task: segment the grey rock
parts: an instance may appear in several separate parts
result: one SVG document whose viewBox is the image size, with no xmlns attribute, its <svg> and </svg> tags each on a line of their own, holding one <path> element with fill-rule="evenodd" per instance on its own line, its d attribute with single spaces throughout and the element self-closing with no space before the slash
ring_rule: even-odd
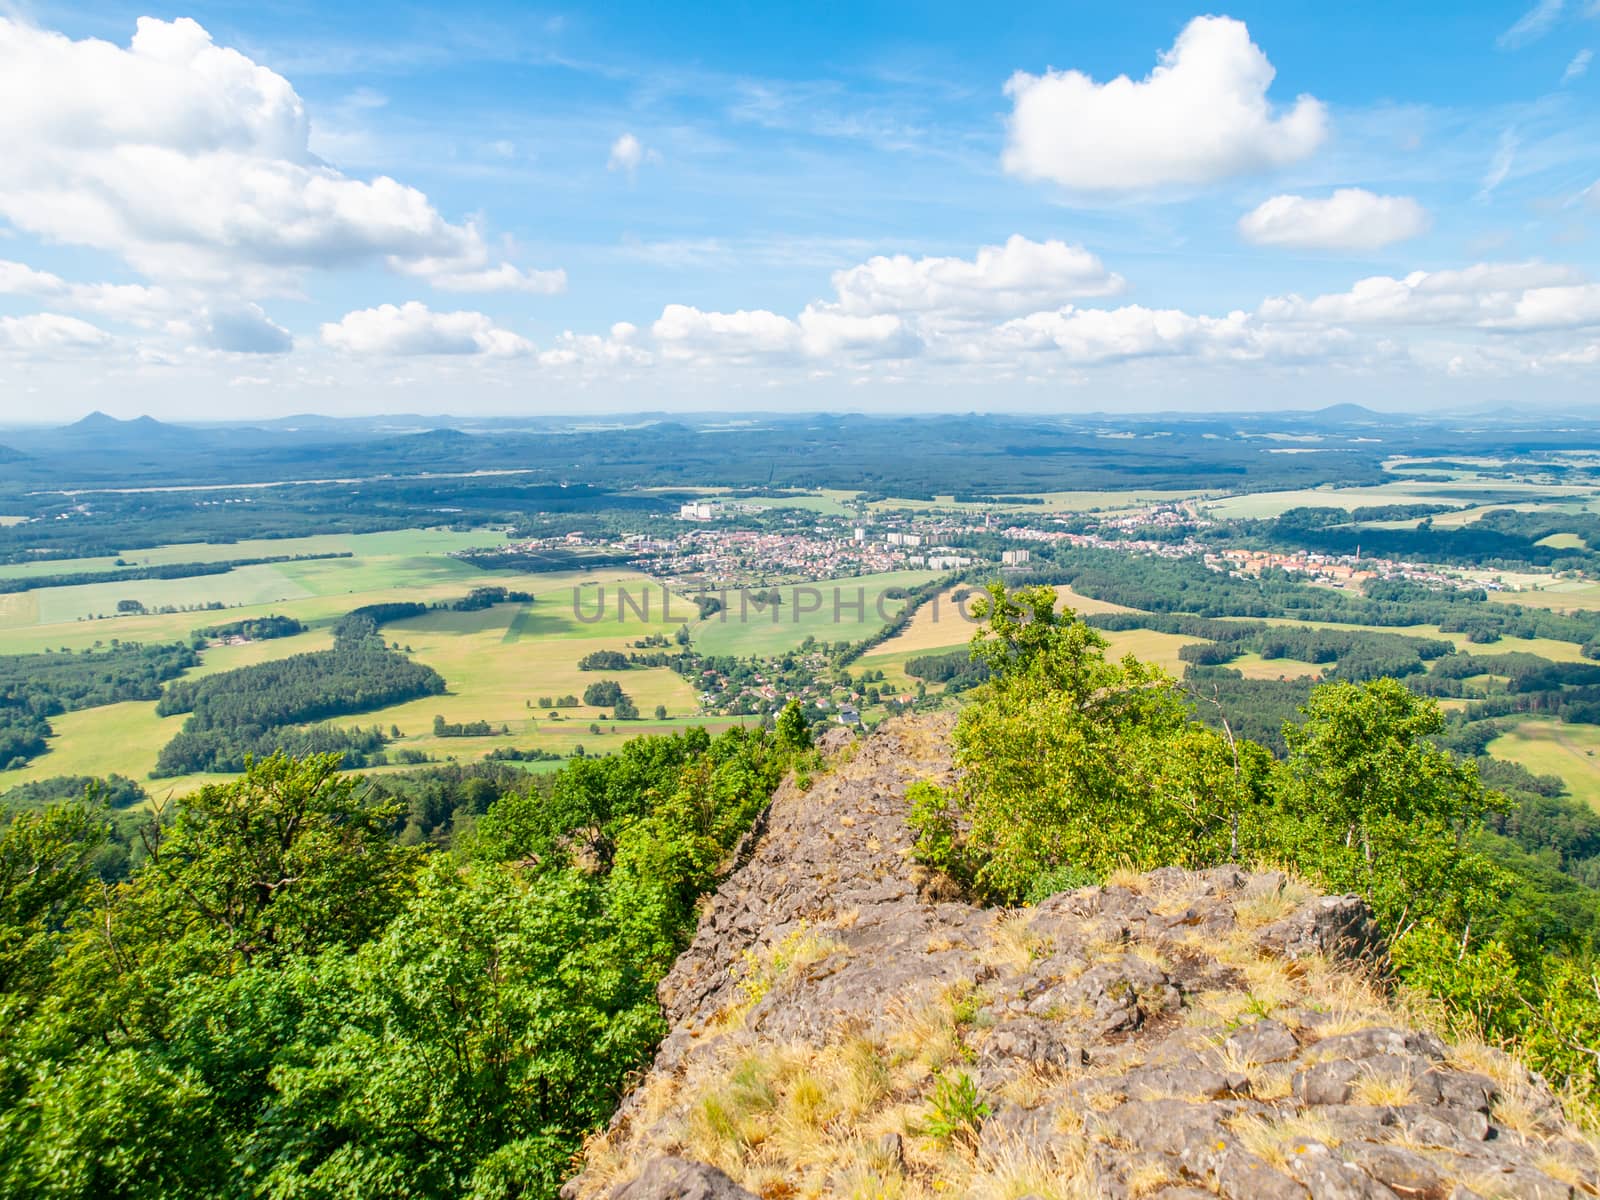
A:
<svg viewBox="0 0 1600 1200">
<path fill-rule="evenodd" d="M 1415 1152 L 1398 1146 L 1378 1144 L 1358 1144 L 1347 1149 L 1351 1158 L 1376 1180 L 1403 1196 L 1429 1195 L 1439 1193 L 1446 1181 L 1439 1170 L 1430 1160 Z"/>
<path fill-rule="evenodd" d="M 1216 1171 L 1218 1194 L 1226 1200 L 1310 1200 L 1310 1192 L 1303 1184 L 1276 1170 L 1258 1158 L 1240 1149 L 1231 1149 L 1223 1155 Z"/>
<path fill-rule="evenodd" d="M 1326 1145 L 1309 1140 L 1288 1158 L 1288 1171 L 1305 1186 L 1313 1200 L 1397 1200 L 1394 1192 L 1375 1180 L 1358 1166 L 1333 1155 Z"/>
<path fill-rule="evenodd" d="M 1381 937 L 1368 907 L 1358 895 L 1318 897 L 1291 915 L 1267 926 L 1257 934 L 1257 944 L 1265 951 L 1293 961 L 1311 954 L 1334 958 L 1364 959 L 1374 955 L 1381 949 Z"/>
<path fill-rule="evenodd" d="M 1293 1034 L 1280 1022 L 1265 1018 L 1235 1031 L 1224 1043 L 1228 1050 L 1248 1062 L 1263 1064 L 1283 1061 L 1294 1057 L 1299 1052 L 1299 1045 Z"/>
<path fill-rule="evenodd" d="M 616 1188 L 611 1194 L 613 1200 L 759 1200 L 754 1195 L 736 1184 L 724 1173 L 715 1167 L 670 1156 L 652 1158 L 637 1178 Z"/>
<path fill-rule="evenodd" d="M 1068 1039 L 1066 1030 L 1058 1024 L 1034 1018 L 1025 1017 L 998 1024 L 990 1034 L 983 1047 L 984 1058 L 1001 1059 L 1008 1058 L 1063 1067 L 1082 1066 L 1088 1059 L 1081 1042 Z"/>
</svg>

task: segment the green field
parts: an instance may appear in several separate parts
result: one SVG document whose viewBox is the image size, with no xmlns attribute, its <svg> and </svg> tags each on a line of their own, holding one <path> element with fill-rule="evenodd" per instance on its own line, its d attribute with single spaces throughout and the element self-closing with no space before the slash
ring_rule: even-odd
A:
<svg viewBox="0 0 1600 1200">
<path fill-rule="evenodd" d="M 1488 744 L 1488 752 L 1494 757 L 1518 763 L 1535 774 L 1557 775 L 1565 781 L 1573 797 L 1600 811 L 1600 727 L 1565 724 L 1550 720 L 1535 719 L 1521 722 Z"/>
<path fill-rule="evenodd" d="M 929 571 L 900 571 L 830 580 L 801 585 L 797 588 L 781 587 L 782 605 L 762 608 L 749 599 L 750 592 L 727 591 L 724 611 L 690 626 L 695 646 L 703 653 L 719 655 L 772 655 L 797 647 L 808 635 L 825 642 L 856 642 L 876 632 L 897 613 L 905 601 L 883 597 L 887 588 L 910 588 L 937 576 Z M 814 611 L 799 611 L 816 604 Z"/>
<path fill-rule="evenodd" d="M 463 533 L 444 529 L 416 529 L 362 534 L 332 534 L 280 539 L 262 539 L 217 543 L 190 543 L 133 550 L 121 555 L 123 566 L 129 567 L 346 553 L 365 558 L 388 558 L 446 554 L 467 549 L 504 545 L 504 536 L 496 531 L 484 530 Z M 51 575 L 117 571 L 116 555 L 0 565 L 0 578 L 23 578 Z"/>
<path fill-rule="evenodd" d="M 1201 502 L 1204 509 L 1226 519 L 1270 519 L 1296 507 L 1340 507 L 1349 510 L 1366 506 L 1411 503 L 1473 505 L 1479 514 L 1492 508 L 1520 507 L 1536 508 L 1593 501 L 1597 494 L 1596 488 L 1570 485 L 1543 485 L 1502 480 L 1472 480 L 1456 478 L 1433 481 L 1398 481 L 1374 486 L 1343 488 L 1328 487 L 1248 494 Z M 1498 498 L 1492 503 L 1482 501 L 1484 492 L 1495 492 Z M 1454 524 L 1445 519 L 1459 514 L 1444 514 L 1435 523 Z"/>
<path fill-rule="evenodd" d="M 205 648 L 195 677 L 331 646 L 331 624 L 354 607 L 384 601 L 449 602 L 477 586 L 496 584 L 533 593 L 535 601 L 464 613 L 442 610 L 384 627 L 384 635 L 439 671 L 448 684 L 446 695 L 342 719 L 341 725 L 400 727 L 404 746 L 442 759 L 471 760 L 502 746 L 537 747 L 568 755 L 576 744 L 597 752 L 610 739 L 698 724 L 696 695 L 688 683 L 666 668 L 620 671 L 615 676 L 648 720 L 604 725 L 599 736 L 588 729 L 605 711 L 586 707 L 560 710 L 558 719 L 537 707 L 538 697 L 578 694 L 600 675 L 578 671 L 578 659 L 595 649 L 630 650 L 633 642 L 655 632 L 669 636 L 696 613 L 693 606 L 638 572 L 623 569 L 537 574 L 479 570 L 443 552 L 492 542 L 497 535 L 415 532 L 232 545 L 223 557 L 267 547 L 296 554 L 355 548 L 360 556 L 243 568 L 224 575 L 50 589 L 0 596 L 0 654 L 63 647 L 81 649 L 116 639 L 145 642 L 186 640 L 196 627 L 275 613 L 296 617 L 310 629 L 291 638 Z M 0 772 L 0 792 L 27 781 L 59 775 L 121 773 L 143 780 L 184 718 L 157 718 L 154 701 L 125 703 L 57 716 L 50 751 L 19 771 Z M 223 599 L 226 609 L 87 619 L 81 614 L 115 606 L 118 597 L 189 607 Z M 452 723 L 484 720 L 511 728 L 509 737 L 436 739 L 431 730 L 435 714 Z M 187 792 L 210 777 L 190 776 L 150 783 L 154 795 Z M 164 547 L 161 556 L 185 562 L 217 547 Z M 656 705 L 665 705 L 670 717 L 662 723 L 652 719 Z"/>
</svg>

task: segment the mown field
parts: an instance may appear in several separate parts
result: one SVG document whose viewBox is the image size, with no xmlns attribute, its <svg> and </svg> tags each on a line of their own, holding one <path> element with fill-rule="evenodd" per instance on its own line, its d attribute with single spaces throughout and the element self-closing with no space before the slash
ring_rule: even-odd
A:
<svg viewBox="0 0 1600 1200">
<path fill-rule="evenodd" d="M 1340 507 L 1350 510 L 1360 507 L 1393 504 L 1440 504 L 1473 506 L 1476 516 L 1492 508 L 1543 508 L 1555 504 L 1585 505 L 1595 502 L 1600 493 L 1593 487 L 1570 485 L 1546 485 L 1496 479 L 1441 478 L 1437 480 L 1418 481 L 1400 480 L 1379 485 L 1345 488 L 1327 487 L 1254 493 L 1201 502 L 1202 509 L 1225 519 L 1255 519 L 1276 517 L 1295 507 Z M 1463 514 L 1447 514 L 1435 518 L 1435 524 L 1465 523 Z"/>
<path fill-rule="evenodd" d="M 1492 756 L 1521 764 L 1533 773 L 1555 775 L 1565 780 L 1573 797 L 1600 811 L 1600 727 L 1568 724 L 1542 719 L 1520 721 L 1500 737 L 1489 743 L 1488 751 Z"/>
<path fill-rule="evenodd" d="M 893 588 L 911 588 L 937 576 L 935 572 L 912 570 L 851 577 L 778 588 L 783 600 L 776 608 L 755 603 L 752 591 L 729 590 L 724 598 L 724 610 L 690 625 L 695 646 L 704 653 L 716 655 L 773 655 L 798 646 L 808 635 L 822 642 L 855 642 L 874 633 L 899 611 L 906 601 L 884 595 Z"/>
</svg>

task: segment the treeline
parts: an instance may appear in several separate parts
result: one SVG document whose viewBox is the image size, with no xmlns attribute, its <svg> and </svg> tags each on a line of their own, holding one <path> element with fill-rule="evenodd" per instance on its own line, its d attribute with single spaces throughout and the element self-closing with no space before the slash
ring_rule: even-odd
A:
<svg viewBox="0 0 1600 1200">
<path fill-rule="evenodd" d="M 384 646 L 370 617 L 350 615 L 338 622 L 333 649 L 299 654 L 169 686 L 156 707 L 159 715 L 191 714 L 181 730 L 161 751 L 156 768 L 157 777 L 200 771 L 235 771 L 245 755 L 256 754 L 276 736 L 290 737 L 284 727 L 322 721 L 333 717 L 370 711 L 445 691 L 444 679 L 434 670 Z M 293 735 L 318 741 L 317 751 L 334 750 L 357 755 L 372 753 L 382 742 L 325 727 Z M 325 744 L 328 738 L 343 738 L 337 747 Z"/>
<path fill-rule="evenodd" d="M 485 551 L 465 552 L 455 556 L 461 561 L 483 570 L 498 571 L 515 571 L 525 573 L 547 573 L 573 571 L 586 571 L 628 564 L 636 557 L 633 553 L 552 548 L 538 551 Z"/>
<path fill-rule="evenodd" d="M 911 657 L 906 662 L 904 668 L 906 674 L 930 684 L 944 684 L 946 694 L 955 694 L 969 689 L 987 680 L 990 672 L 982 662 L 974 662 L 966 648 L 952 652 Z"/>
<path fill-rule="evenodd" d="M 179 799 L 120 889 L 90 886 L 109 833 L 103 812 L 76 804 L 18 817 L 0 833 L 0 862 L 18 864 L 19 886 L 0 907 L 0 1053 L 0 1168 L 7 1194 L 84 1198 L 112 1195 L 222 1197 L 250 1193 L 554 1198 L 585 1135 L 603 1125 L 665 1031 L 654 989 L 694 930 L 701 897 L 790 764 L 809 752 L 791 723 L 786 732 L 736 731 L 633 740 L 608 758 L 576 761 L 549 780 L 531 780 L 512 767 L 449 768 L 366 782 L 339 773 L 336 758 L 259 760 L 242 779 Z"/>
<path fill-rule="evenodd" d="M 876 632 L 859 641 L 850 644 L 846 651 L 838 657 L 837 665 L 844 666 L 854 662 L 875 647 L 889 640 L 906 629 L 918 610 L 924 605 L 932 601 L 945 590 L 965 581 L 975 581 L 982 572 L 970 570 L 949 574 L 902 590 L 904 594 L 904 602 L 892 618 Z"/>
<path fill-rule="evenodd" d="M 193 648 L 181 643 L 160 644 L 114 643 L 106 648 L 0 656 L 0 770 L 19 767 L 47 752 L 53 730 L 48 718 L 67 712 L 130 700 L 152 700 L 161 695 L 162 685 L 200 662 Z"/>
<path fill-rule="evenodd" d="M 0 578 L 0 594 L 14 593 L 52 588 L 146 580 L 162 580 L 226 574 L 238 568 L 292 562 L 353 557 L 350 551 L 288 556 L 276 556 L 217 561 L 158 564 L 96 572 L 79 572 L 6 578 Z"/>
<path fill-rule="evenodd" d="M 1470 641 L 1486 645 L 1502 637 L 1551 638 L 1583 645 L 1591 658 L 1600 653 L 1594 620 L 1489 600 L 1484 589 L 1435 589 L 1407 580 L 1372 580 L 1361 595 L 1309 585 L 1278 569 L 1263 571 L 1259 577 L 1242 577 L 1211 570 L 1197 557 L 1172 558 L 1127 555 L 1096 548 L 1059 547 L 1051 551 L 1053 563 L 1041 563 L 1020 579 L 1025 583 L 1070 584 L 1075 590 L 1093 598 L 1151 612 L 1216 617 L 1279 618 L 1383 627 L 1437 624 L 1443 632 L 1464 632 Z"/>
<path fill-rule="evenodd" d="M 417 602 L 392 601 L 375 603 L 362 606 L 350 611 L 335 625 L 335 636 L 339 637 L 341 628 L 355 629 L 357 623 L 365 620 L 378 629 L 389 623 L 416 618 L 425 615 L 429 610 L 427 605 Z"/>
<path fill-rule="evenodd" d="M 640 714 L 632 699 L 625 693 L 617 682 L 612 680 L 601 680 L 587 686 L 583 694 L 583 704 L 596 707 L 609 707 L 613 709 L 613 718 L 620 720 L 632 720 L 639 719 Z"/>
<path fill-rule="evenodd" d="M 295 618 L 277 615 L 269 615 L 264 617 L 244 619 L 223 624 L 202 627 L 193 631 L 193 637 L 211 640 L 224 640 L 236 637 L 252 641 L 268 640 L 292 636 L 305 632 L 307 627 Z"/>
<path fill-rule="evenodd" d="M 507 602 L 527 603 L 533 600 L 533 595 L 525 591 L 513 590 L 500 586 L 484 586 L 472 588 L 466 596 L 448 604 L 448 610 L 460 612 L 480 611 Z"/>
<path fill-rule="evenodd" d="M 144 803 L 148 798 L 147 790 L 137 781 L 122 775 L 114 773 L 104 778 L 91 776 L 57 776 L 21 784 L 0 793 L 0 824 L 7 810 L 36 809 L 52 804 L 89 800 L 115 810 L 131 808 Z"/>
<path fill-rule="evenodd" d="M 344 770 L 381 765 L 387 761 L 386 748 L 390 741 L 380 728 L 347 728 L 326 724 L 298 726 L 236 726 L 195 731 L 181 730 L 162 748 L 151 776 L 156 779 L 194 773 L 234 774 L 244 771 L 252 760 L 263 760 L 279 752 L 295 756 L 334 755 Z"/>
<path fill-rule="evenodd" d="M 1353 630 L 1335 630 L 1306 626 L 1277 625 L 1263 626 L 1249 636 L 1216 643 L 1200 643 L 1179 647 L 1179 659 L 1202 667 L 1229 664 L 1245 652 L 1254 652 L 1268 660 L 1290 660 L 1326 666 L 1325 676 L 1356 682 L 1382 677 L 1401 678 L 1427 671 L 1427 663 L 1455 652 L 1454 644 L 1440 639 L 1419 638 L 1390 633 Z"/>
<path fill-rule="evenodd" d="M 507 726 L 495 727 L 485 720 L 449 723 L 442 715 L 435 715 L 431 728 L 434 736 L 443 738 L 480 737 L 508 734 Z"/>
</svg>

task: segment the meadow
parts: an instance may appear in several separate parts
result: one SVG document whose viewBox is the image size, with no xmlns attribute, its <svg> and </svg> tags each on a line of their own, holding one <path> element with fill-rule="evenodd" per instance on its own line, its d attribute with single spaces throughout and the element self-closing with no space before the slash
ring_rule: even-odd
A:
<svg viewBox="0 0 1600 1200">
<path fill-rule="evenodd" d="M 753 598 L 754 589 L 712 593 L 724 601 L 724 610 L 691 624 L 692 644 L 703 653 L 714 655 L 774 655 L 798 647 L 808 635 L 821 642 L 855 642 L 877 632 L 906 602 L 884 594 L 894 588 L 911 588 L 937 576 L 936 572 L 909 570 L 835 579 L 778 587 L 783 602 L 776 607 L 758 605 Z"/>
<path fill-rule="evenodd" d="M 153 561 L 200 561 L 208 551 L 225 558 L 350 550 L 355 556 L 242 568 L 224 575 L 55 588 L 0 597 L 0 654 L 62 648 L 80 650 L 115 640 L 147 642 L 187 640 L 197 627 L 274 614 L 296 617 L 309 628 L 295 637 L 205 648 L 192 675 L 201 676 L 329 647 L 333 622 L 355 607 L 385 601 L 452 602 L 478 586 L 497 585 L 534 594 L 533 604 L 504 604 L 473 612 L 438 611 L 386 626 L 383 635 L 441 673 L 448 686 L 444 695 L 342 719 L 339 724 L 400 729 L 399 745 L 446 761 L 476 759 L 499 747 L 539 748 L 562 754 L 603 749 L 606 739 L 684 728 L 693 718 L 698 702 L 691 686 L 666 667 L 631 670 L 614 674 L 646 720 L 612 723 L 607 710 L 585 706 L 541 711 L 538 698 L 577 694 L 604 674 L 578 671 L 578 659 L 596 649 L 625 650 L 649 634 L 673 635 L 697 610 L 638 571 L 614 568 L 541 574 L 483 570 L 447 556 L 448 551 L 498 542 L 495 533 L 458 534 L 437 529 L 212 546 L 173 546 L 146 552 Z M 59 775 L 120 773 L 143 780 L 184 718 L 156 716 L 154 702 L 129 702 L 57 716 L 50 751 L 22 769 L 0 772 L 0 792 L 27 781 Z M 193 608 L 220 599 L 225 609 L 93 618 L 85 614 L 111 609 L 120 597 Z M 438 738 L 431 732 L 436 714 L 450 723 L 485 721 L 511 729 L 508 737 Z M 196 774 L 151 784 L 152 795 L 182 794 L 214 778 Z M 666 722 L 652 717 L 659 704 L 670 713 Z"/>
<path fill-rule="evenodd" d="M 1600 727 L 1568 724 L 1546 719 L 1532 719 L 1519 722 L 1488 744 L 1488 753 L 1495 757 L 1518 763 L 1535 774 L 1557 775 L 1565 781 L 1572 796 L 1600 812 Z"/>
<path fill-rule="evenodd" d="M 1201 502 L 1202 509 L 1223 519 L 1257 519 L 1278 517 L 1290 509 L 1300 507 L 1336 507 L 1352 510 L 1359 507 L 1393 504 L 1428 504 L 1471 505 L 1478 515 L 1492 508 L 1522 507 L 1541 508 L 1554 503 L 1580 505 L 1594 502 L 1600 494 L 1594 487 L 1537 484 L 1499 479 L 1472 480 L 1454 476 L 1437 480 L 1417 481 L 1402 480 L 1370 486 L 1342 488 L 1325 487 L 1245 494 Z M 1438 524 L 1459 514 L 1444 514 L 1434 520 Z M 1484 502 L 1484 492 L 1494 492 L 1493 502 Z M 1444 523 L 1464 523 L 1460 519 Z"/>
</svg>

